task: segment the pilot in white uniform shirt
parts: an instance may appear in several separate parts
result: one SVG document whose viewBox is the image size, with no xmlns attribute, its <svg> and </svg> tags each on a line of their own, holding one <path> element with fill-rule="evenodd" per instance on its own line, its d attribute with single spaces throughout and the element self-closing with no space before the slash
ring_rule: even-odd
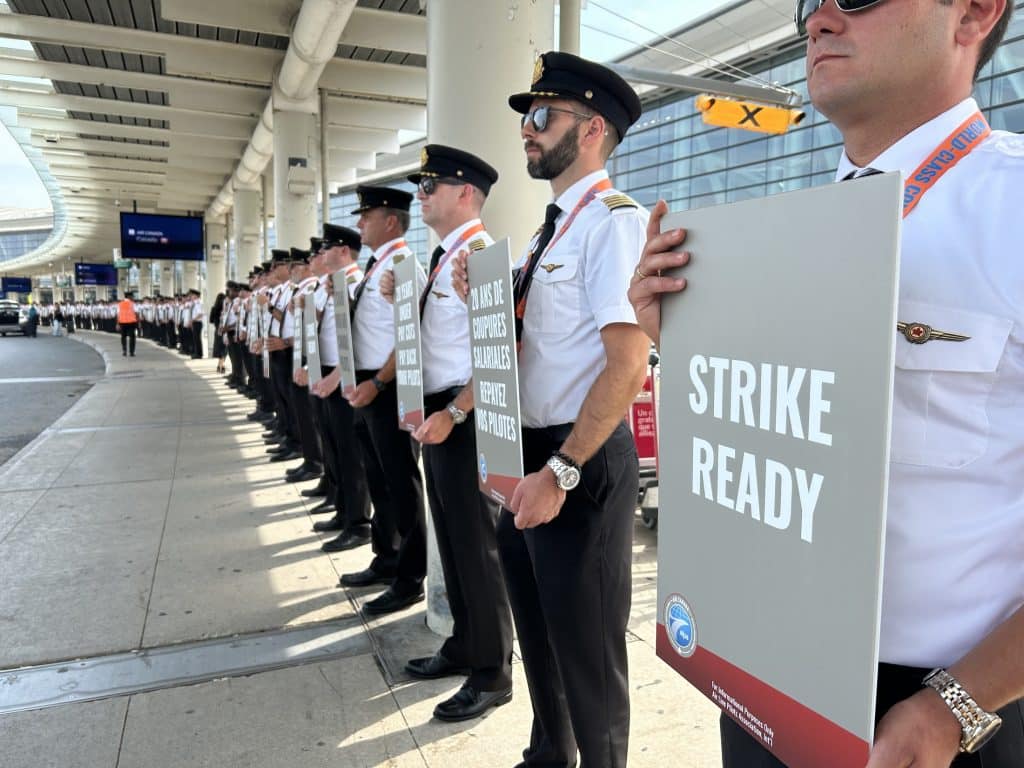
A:
<svg viewBox="0 0 1024 768">
<path fill-rule="evenodd" d="M 944 667 L 954 663 L 1024 604 L 1024 260 L 1021 256 L 1024 228 L 1018 197 L 1024 181 L 1024 136 L 995 131 L 933 185 L 903 222 L 898 322 L 970 337 L 963 342 L 936 338 L 914 344 L 901 333 L 897 336 L 880 661 L 922 668 Z M 911 132 L 869 164 L 871 168 L 910 175 L 944 139 L 979 108 L 971 98 Z M 840 180 L 856 169 L 844 155 L 836 175 Z"/>
</svg>

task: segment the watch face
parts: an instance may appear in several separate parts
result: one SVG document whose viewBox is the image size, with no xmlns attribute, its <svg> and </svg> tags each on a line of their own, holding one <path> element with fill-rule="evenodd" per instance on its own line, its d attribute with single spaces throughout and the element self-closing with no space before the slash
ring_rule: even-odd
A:
<svg viewBox="0 0 1024 768">
<path fill-rule="evenodd" d="M 574 489 L 579 484 L 581 476 L 579 470 L 573 467 L 566 466 L 560 478 L 560 486 L 566 491 Z"/>
</svg>

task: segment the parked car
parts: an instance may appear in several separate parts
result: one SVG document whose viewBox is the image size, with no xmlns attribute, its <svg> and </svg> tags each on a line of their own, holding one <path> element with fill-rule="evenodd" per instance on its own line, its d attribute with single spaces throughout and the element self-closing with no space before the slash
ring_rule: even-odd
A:
<svg viewBox="0 0 1024 768">
<path fill-rule="evenodd" d="M 24 335 L 27 322 L 27 306 L 23 314 L 18 302 L 11 300 L 0 300 L 0 336 L 4 337 L 9 333 L 20 333 Z"/>
</svg>

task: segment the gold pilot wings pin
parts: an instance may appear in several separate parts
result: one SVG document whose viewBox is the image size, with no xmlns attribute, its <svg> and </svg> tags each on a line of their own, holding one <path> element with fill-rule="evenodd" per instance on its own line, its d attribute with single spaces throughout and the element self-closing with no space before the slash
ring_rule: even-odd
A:
<svg viewBox="0 0 1024 768">
<path fill-rule="evenodd" d="M 562 268 L 565 265 L 561 264 L 554 264 L 547 263 L 537 265 L 542 269 L 543 269 L 549 274 L 558 269 Z"/>
<path fill-rule="evenodd" d="M 439 299 L 447 298 L 450 296 L 449 295 L 440 291 L 433 290 L 432 293 L 435 297 Z"/>
<path fill-rule="evenodd" d="M 970 339 L 970 336 L 952 332 L 942 331 L 922 323 L 913 323 L 897 322 L 897 330 L 912 344 L 923 344 L 929 341 L 936 340 L 962 342 Z"/>
</svg>

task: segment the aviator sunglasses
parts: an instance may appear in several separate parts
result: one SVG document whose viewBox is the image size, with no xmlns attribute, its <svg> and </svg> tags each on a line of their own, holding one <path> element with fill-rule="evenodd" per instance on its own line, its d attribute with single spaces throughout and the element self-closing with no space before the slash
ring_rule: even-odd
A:
<svg viewBox="0 0 1024 768">
<path fill-rule="evenodd" d="M 525 128 L 528 122 L 532 123 L 534 130 L 539 133 L 544 131 L 548 125 L 550 112 L 559 112 L 574 115 L 582 119 L 589 119 L 594 116 L 576 112 L 571 110 L 558 108 L 545 105 L 536 108 L 524 114 L 521 120 L 521 128 Z"/>
<path fill-rule="evenodd" d="M 437 189 L 438 185 L 443 184 L 453 186 L 460 186 L 468 183 L 464 181 L 452 178 L 443 178 L 426 176 L 421 178 L 418 187 L 424 196 L 431 196 Z"/>
<path fill-rule="evenodd" d="M 824 5 L 827 0 L 797 0 L 795 16 L 795 21 L 799 34 L 806 34 L 806 23 L 809 18 Z M 878 4 L 883 0 L 835 0 L 837 8 L 844 13 L 850 13 L 860 11 Z"/>
</svg>

